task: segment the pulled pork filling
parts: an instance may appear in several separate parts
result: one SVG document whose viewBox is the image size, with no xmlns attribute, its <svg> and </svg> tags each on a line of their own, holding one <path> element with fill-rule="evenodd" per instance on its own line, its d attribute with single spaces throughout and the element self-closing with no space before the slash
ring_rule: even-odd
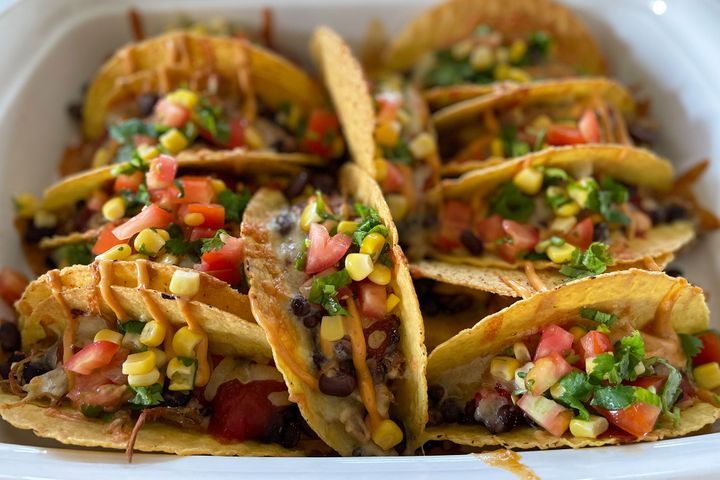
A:
<svg viewBox="0 0 720 480">
<path fill-rule="evenodd" d="M 692 404 L 703 388 L 718 388 L 718 384 L 708 385 L 702 371 L 708 364 L 699 365 L 701 381 L 688 375 L 689 358 L 698 353 L 683 348 L 688 342 L 671 329 L 666 331 L 653 323 L 639 332 L 615 314 L 582 307 L 579 319 L 564 325 L 548 324 L 540 332 L 522 338 L 497 356 L 490 358 L 485 370 L 470 399 L 450 396 L 440 384 L 429 388 L 431 409 L 429 425 L 455 423 L 483 425 L 491 434 L 503 433 L 521 426 L 539 427 L 555 436 L 570 435 L 581 438 L 596 438 L 609 435 L 642 438 L 652 432 L 661 416 L 676 422 L 682 409 Z"/>
</svg>

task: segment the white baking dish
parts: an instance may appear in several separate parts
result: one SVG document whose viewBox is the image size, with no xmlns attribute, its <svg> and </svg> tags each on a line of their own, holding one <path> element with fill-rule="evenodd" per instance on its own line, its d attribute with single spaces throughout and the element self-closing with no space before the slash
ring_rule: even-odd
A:
<svg viewBox="0 0 720 480">
<path fill-rule="evenodd" d="M 79 98 L 81 85 L 88 80 L 107 55 L 131 38 L 126 13 L 132 1 L 54 0 L 0 1 L 0 80 L 0 210 L 3 220 L 0 229 L 0 264 L 24 268 L 13 226 L 11 195 L 25 191 L 38 193 L 54 179 L 58 160 L 74 129 L 65 112 L 68 102 Z M 676 0 L 567 0 L 568 4 L 586 20 L 607 55 L 614 75 L 652 99 L 653 111 L 661 126 L 660 152 L 672 159 L 680 171 L 702 158 L 720 158 L 720 92 L 720 65 L 716 61 L 716 45 L 720 44 L 720 4 L 707 0 L 684 1 Z M 273 459 L 198 457 L 183 458 L 161 455 L 136 455 L 133 465 L 127 465 L 123 454 L 66 449 L 0 423 L 0 477 L 67 478 L 102 472 L 103 479 L 143 475 L 155 478 L 204 477 L 223 475 L 307 478 L 373 478 L 388 476 L 399 478 L 511 478 L 509 473 L 489 467 L 482 460 L 474 456 L 341 459 Z M 273 7 L 277 45 L 283 51 L 304 64 L 308 63 L 306 44 L 315 25 L 330 24 L 357 46 L 370 20 L 378 17 L 392 32 L 428 3 L 396 0 L 247 0 L 243 1 L 161 0 L 142 2 L 141 10 L 148 32 L 157 32 L 180 12 L 199 19 L 222 16 L 252 28 L 259 23 L 261 7 Z M 522 461 L 543 478 L 616 478 L 640 474 L 648 478 L 693 478 L 716 475 L 720 468 L 720 433 L 654 443 L 573 451 L 567 450 L 522 453 Z M 720 257 L 720 237 L 713 235 L 692 246 L 677 264 L 710 294 L 711 311 L 720 311 Z M 720 165 L 714 164 L 698 188 L 704 204 L 720 212 Z"/>
</svg>

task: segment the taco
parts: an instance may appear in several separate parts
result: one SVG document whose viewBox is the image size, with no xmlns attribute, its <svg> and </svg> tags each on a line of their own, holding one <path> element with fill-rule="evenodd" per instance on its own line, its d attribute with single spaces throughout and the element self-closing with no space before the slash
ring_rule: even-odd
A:
<svg viewBox="0 0 720 480">
<path fill-rule="evenodd" d="M 116 260 L 143 258 L 170 264 L 198 267 L 234 285 L 242 284 L 242 249 L 238 236 L 243 211 L 252 191 L 262 184 L 284 188 L 301 180 L 310 178 L 294 160 L 295 155 L 285 155 L 245 152 L 238 156 L 231 152 L 203 152 L 189 156 L 181 154 L 176 158 L 163 154 L 145 161 L 140 159 L 113 167 L 109 166 L 80 173 L 64 179 L 47 189 L 39 206 L 21 205 L 16 223 L 22 236 L 28 259 L 38 274 L 55 267 L 90 263 L 97 255 Z"/>
<path fill-rule="evenodd" d="M 428 110 L 417 90 L 398 73 L 378 72 L 367 81 L 361 66 L 341 37 L 327 27 L 320 27 L 315 33 L 310 45 L 337 112 L 354 161 L 379 183 L 403 238 L 407 240 L 417 238 L 426 192 L 438 182 L 440 163 L 437 152 L 435 134 L 431 124 Z"/>
<path fill-rule="evenodd" d="M 629 270 L 576 281 L 518 302 L 490 316 L 436 348 L 429 358 L 428 373 L 429 393 L 433 407 L 425 439 L 444 440 L 475 447 L 500 446 L 517 449 L 594 446 L 656 440 L 684 435 L 699 430 L 720 418 L 720 408 L 713 390 L 720 387 L 717 363 L 705 363 L 689 372 L 690 357 L 698 351 L 688 339 L 708 328 L 708 311 L 702 290 L 681 278 L 673 278 L 659 272 Z"/>
<path fill-rule="evenodd" d="M 432 107 L 457 101 L 456 92 L 471 89 L 476 96 L 489 92 L 494 82 L 508 81 L 522 83 L 539 79 L 567 77 L 581 75 L 601 75 L 605 73 L 605 62 L 599 49 L 580 20 L 566 8 L 551 1 L 517 0 L 507 1 L 449 0 L 425 11 L 410 22 L 395 38 L 385 52 L 385 61 L 389 67 L 403 71 L 411 70 L 413 79 L 423 90 Z"/>
<path fill-rule="evenodd" d="M 523 269 L 534 292 L 547 288 L 535 270 L 553 272 L 556 277 L 576 278 L 634 266 L 655 270 L 662 269 L 675 253 L 694 238 L 702 217 L 685 195 L 673 191 L 673 170 L 671 164 L 646 150 L 614 145 L 594 145 L 557 148 L 529 155 L 443 182 L 443 202 L 439 210 L 432 257 L 443 262 L 495 269 L 500 282 L 511 284 L 500 275 L 509 269 Z M 467 271 L 447 272 L 446 277 L 455 277 L 453 283 L 466 284 Z M 520 290 L 516 296 L 525 296 Z"/>
<path fill-rule="evenodd" d="M 301 435 L 302 425 L 298 410 L 290 402 L 281 374 L 271 365 L 271 351 L 260 326 L 222 308 L 226 304 L 243 304 L 244 297 L 219 281 L 198 272 L 154 264 L 146 261 L 114 262 L 101 260 L 90 266 L 72 267 L 72 272 L 53 270 L 31 283 L 24 297 L 18 303 L 19 327 L 23 350 L 15 355 L 0 397 L 0 416 L 15 427 L 33 430 L 37 435 L 80 446 L 126 449 L 130 459 L 134 450 L 181 454 L 240 455 L 300 455 L 305 449 L 314 450 L 319 441 Z"/>
<path fill-rule="evenodd" d="M 588 78 L 537 82 L 527 85 L 496 88 L 491 94 L 457 103 L 435 113 L 433 119 L 442 136 L 441 155 L 447 160 L 443 168 L 443 176 L 455 176 L 471 170 L 499 163 L 504 160 L 551 147 L 583 144 L 610 143 L 632 145 L 633 141 L 628 131 L 627 123 L 633 121 L 635 114 L 635 105 L 631 96 L 621 85 L 611 80 L 600 78 Z"/>
<path fill-rule="evenodd" d="M 307 74 L 284 58 L 242 39 L 174 32 L 124 47 L 103 65 L 88 90 L 83 109 L 83 133 L 88 147 L 71 149 L 82 158 L 67 157 L 64 170 L 70 170 L 73 163 L 78 167 L 96 167 L 129 160 L 135 155 L 142 156 L 155 149 L 174 155 L 182 151 L 191 152 L 200 148 L 227 150 L 239 148 L 252 151 L 307 154 L 309 161 L 339 157 L 344 150 L 336 117 L 327 108 L 322 91 Z"/>
<path fill-rule="evenodd" d="M 246 270 L 250 287 L 250 301 L 256 319 L 266 332 L 279 370 L 283 373 L 291 395 L 308 423 L 326 443 L 342 455 L 374 455 L 415 450 L 426 418 L 425 354 L 422 320 L 404 256 L 397 244 L 397 234 L 381 192 L 374 180 L 356 165 L 347 165 L 339 172 L 342 196 L 317 194 L 307 199 L 288 200 L 281 192 L 261 188 L 250 202 L 243 221 L 242 232 L 246 250 Z"/>
</svg>

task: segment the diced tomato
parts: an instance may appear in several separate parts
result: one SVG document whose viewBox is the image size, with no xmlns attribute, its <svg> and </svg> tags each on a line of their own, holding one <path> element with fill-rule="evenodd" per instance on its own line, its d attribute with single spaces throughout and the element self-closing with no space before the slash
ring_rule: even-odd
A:
<svg viewBox="0 0 720 480">
<path fill-rule="evenodd" d="M 641 377 L 632 382 L 631 381 L 631 385 L 647 389 L 654 388 L 655 392 L 659 394 L 667 381 L 667 377 L 663 376 L 655 375 L 649 376 Z"/>
<path fill-rule="evenodd" d="M 222 205 L 214 204 L 209 204 L 193 203 L 183 205 L 178 212 L 179 218 L 182 219 L 189 213 L 199 213 L 203 215 L 204 219 L 203 223 L 199 225 L 199 227 L 220 229 L 225 225 L 225 210 Z"/>
<path fill-rule="evenodd" d="M 491 243 L 496 241 L 503 237 L 505 233 L 502 224 L 503 218 L 499 215 L 495 214 L 477 223 L 476 227 L 476 231 L 484 243 Z"/>
<path fill-rule="evenodd" d="M 585 144 L 586 140 L 580 130 L 576 128 L 559 125 L 551 125 L 547 131 L 546 140 L 549 145 L 559 146 L 566 145 Z"/>
<path fill-rule="evenodd" d="M 502 258 L 509 262 L 514 262 L 520 255 L 529 251 L 534 248 L 539 241 L 539 234 L 538 229 L 530 225 L 520 223 L 510 220 L 502 220 L 502 227 L 509 238 L 498 246 L 498 252 Z"/>
<path fill-rule="evenodd" d="M 214 228 L 196 227 L 191 230 L 189 240 L 192 242 L 201 239 L 212 238 L 218 230 Z"/>
<path fill-rule="evenodd" d="M 138 191 L 139 187 L 143 180 L 143 172 L 137 171 L 129 175 L 125 174 L 119 174 L 116 178 L 114 184 L 114 191 L 119 192 L 122 190 L 128 190 L 134 192 Z"/>
<path fill-rule="evenodd" d="M 92 253 L 95 255 L 98 255 L 108 250 L 114 246 L 124 243 L 123 240 L 118 239 L 113 233 L 114 228 L 115 228 L 113 224 L 106 224 L 102 229 L 92 249 Z"/>
<path fill-rule="evenodd" d="M 246 384 L 241 383 L 238 379 L 233 379 L 220 385 L 212 403 L 212 414 L 208 427 L 208 432 L 219 440 L 229 442 L 239 442 L 247 440 L 262 440 L 266 433 L 267 427 L 271 420 L 274 408 L 267 396 L 273 392 L 280 392 L 287 389 L 282 382 L 268 380 L 251 382 Z"/>
<path fill-rule="evenodd" d="M 177 186 L 173 184 L 168 188 L 150 191 L 150 198 L 151 202 L 156 204 L 165 210 L 172 211 L 182 200 L 180 191 Z"/>
<path fill-rule="evenodd" d="M 15 301 L 19 300 L 28 284 L 28 279 L 22 273 L 10 268 L 6 267 L 0 270 L 0 297 L 11 309 Z"/>
<path fill-rule="evenodd" d="M 333 112 L 317 109 L 312 111 L 309 117 L 305 133 L 300 143 L 300 150 L 304 152 L 326 157 L 332 156 L 333 150 L 333 141 L 339 133 L 339 123 L 337 118 Z"/>
<path fill-rule="evenodd" d="M 593 110 L 588 109 L 582 115 L 578 123 L 578 128 L 586 142 L 591 143 L 596 143 L 600 142 L 600 129 L 596 115 Z"/>
<path fill-rule="evenodd" d="M 108 365 L 112 360 L 119 347 L 116 343 L 108 341 L 97 341 L 88 345 L 73 355 L 65 365 L 66 369 L 79 374 L 86 375 L 90 374 L 93 370 Z"/>
<path fill-rule="evenodd" d="M 227 146 L 230 148 L 236 148 L 245 146 L 246 142 L 245 135 L 245 125 L 242 119 L 231 119 L 229 123 L 230 132 L 228 144 Z"/>
<path fill-rule="evenodd" d="M 146 177 L 147 186 L 149 190 L 169 188 L 173 183 L 178 167 L 178 163 L 176 159 L 168 155 L 161 155 L 151 161 Z"/>
<path fill-rule="evenodd" d="M 310 274 L 318 273 L 334 266 L 345 254 L 352 243 L 351 237 L 342 233 L 337 234 L 331 238 L 326 228 L 322 225 L 313 222 L 310 226 L 309 237 L 310 245 L 307 252 L 307 259 L 305 269 L 305 273 Z"/>
<path fill-rule="evenodd" d="M 231 285 L 239 283 L 242 279 L 243 243 L 241 239 L 227 235 L 224 239 L 224 245 L 220 249 L 209 251 L 203 254 L 201 258 L 201 264 L 194 267 L 198 270 L 209 274 Z"/>
<path fill-rule="evenodd" d="M 154 204 L 150 204 L 142 209 L 140 213 L 130 219 L 112 230 L 112 234 L 117 238 L 121 240 L 126 240 L 143 230 L 147 228 L 165 228 L 172 222 L 172 215 L 165 210 Z"/>
<path fill-rule="evenodd" d="M 122 372 L 122 364 L 126 359 L 129 353 L 124 349 L 119 349 L 107 365 L 94 370 L 89 375 L 77 375 L 74 382 L 73 389 L 66 395 L 78 409 L 81 405 L 94 405 L 101 406 L 108 410 L 112 410 L 129 397 L 129 391 L 127 387 L 127 378 Z"/>
<path fill-rule="evenodd" d="M 526 379 L 526 383 L 530 392 L 535 395 L 541 395 L 548 389 L 559 381 L 572 370 L 571 366 L 559 352 L 551 352 L 550 354 L 541 358 L 535 360 L 534 366 L 527 372 Z"/>
<path fill-rule="evenodd" d="M 390 123 L 396 119 L 398 110 L 400 105 L 400 100 L 398 96 L 392 95 L 379 95 L 375 97 L 378 106 L 376 117 L 376 123 L 381 124 Z"/>
<path fill-rule="evenodd" d="M 405 178 L 400 168 L 390 161 L 386 161 L 387 169 L 387 174 L 380 184 L 384 193 L 395 193 L 402 192 L 405 185 Z"/>
<path fill-rule="evenodd" d="M 533 359 L 537 360 L 549 355 L 553 352 L 558 352 L 561 356 L 572 349 L 574 337 L 571 333 L 559 326 L 552 323 L 544 328 Z"/>
<path fill-rule="evenodd" d="M 554 401 L 542 396 L 537 396 L 530 393 L 526 393 L 522 395 L 517 404 L 532 420 L 552 434 L 558 437 L 562 436 L 568 428 L 573 416 L 573 412 Z"/>
<path fill-rule="evenodd" d="M 215 196 L 215 192 L 212 186 L 211 180 L 209 177 L 201 176 L 184 176 L 179 179 L 183 186 L 184 196 L 178 200 L 178 203 L 212 203 Z"/>
<path fill-rule="evenodd" d="M 183 127 L 190 117 L 190 112 L 183 107 L 167 100 L 168 99 L 162 99 L 155 105 L 155 113 L 159 124 L 177 128 Z"/>
<path fill-rule="evenodd" d="M 582 349 L 584 359 L 593 358 L 603 353 L 612 351 L 613 350 L 611 342 L 608 336 L 603 333 L 594 330 L 590 331 L 581 338 L 580 342 Z"/>
<path fill-rule="evenodd" d="M 459 239 L 462 231 L 469 227 L 472 217 L 472 208 L 468 203 L 457 200 L 447 200 L 441 205 L 438 217 L 440 223 L 439 232 L 435 240 L 436 246 L 448 250 L 459 247 L 460 243 Z"/>
<path fill-rule="evenodd" d="M 591 219 L 589 217 L 577 223 L 566 235 L 565 239 L 567 242 L 582 250 L 586 250 L 592 242 L 594 231 L 594 226 Z"/>
<path fill-rule="evenodd" d="M 367 318 L 379 319 L 385 317 L 387 304 L 387 290 L 385 286 L 376 284 L 370 281 L 365 280 L 356 285 L 359 302 L 359 309 L 361 314 Z"/>
<path fill-rule="evenodd" d="M 697 366 L 713 362 L 720 362 L 720 337 L 714 332 L 710 331 L 700 335 L 698 337 L 702 342 L 702 348 L 699 354 L 693 358 L 693 365 Z"/>
<path fill-rule="evenodd" d="M 638 438 L 642 438 L 653 430 L 661 411 L 660 407 L 640 402 L 637 402 L 621 410 L 609 411 L 598 408 L 597 410 L 613 424 Z"/>
</svg>

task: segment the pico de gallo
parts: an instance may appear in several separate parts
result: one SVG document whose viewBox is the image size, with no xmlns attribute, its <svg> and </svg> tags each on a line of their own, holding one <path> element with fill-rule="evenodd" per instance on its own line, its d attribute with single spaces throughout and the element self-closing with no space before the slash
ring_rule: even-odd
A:
<svg viewBox="0 0 720 480">
<path fill-rule="evenodd" d="M 469 37 L 459 40 L 447 48 L 430 53 L 417 64 L 414 74 L 422 88 L 443 87 L 465 84 L 489 84 L 494 82 L 508 80 L 524 83 L 538 78 L 574 76 L 578 73 L 573 66 L 551 61 L 551 55 L 553 43 L 552 37 L 547 32 L 539 31 L 511 36 L 494 30 L 484 24 L 477 27 Z"/>
<path fill-rule="evenodd" d="M 135 156 L 147 161 L 158 153 L 176 155 L 185 150 L 202 148 L 223 149 L 244 148 L 248 150 L 284 153 L 298 152 L 316 155 L 326 158 L 337 158 L 343 154 L 344 146 L 337 119 L 332 112 L 318 109 L 305 113 L 296 105 L 287 102 L 275 113 L 266 108 L 260 108 L 259 114 L 248 118 L 248 113 L 242 111 L 236 102 L 221 99 L 216 95 L 204 94 L 184 88 L 179 88 L 163 96 L 153 93 L 146 93 L 138 96 L 136 101 L 125 106 L 124 111 L 115 111 L 104 142 L 93 154 L 91 166 L 95 167 L 131 161 Z"/>
<path fill-rule="evenodd" d="M 683 348 L 684 341 L 672 330 L 662 335 L 651 328 L 635 329 L 619 315 L 590 308 L 581 308 L 579 317 L 567 323 L 545 325 L 539 332 L 520 338 L 500 354 L 490 358 L 477 387 L 470 398 L 450 398 L 442 386 L 436 385 L 429 389 L 431 405 L 431 424 L 458 423 L 483 426 L 492 434 L 507 432 L 520 427 L 538 427 L 557 437 L 567 436 L 585 439 L 619 438 L 626 441 L 643 438 L 652 432 L 661 417 L 677 422 L 681 411 L 709 393 L 701 390 L 720 386 L 720 378 L 716 372 L 712 386 L 688 371 L 690 352 Z"/>
<path fill-rule="evenodd" d="M 691 219 L 692 215 L 687 205 L 675 200 L 654 198 L 651 191 L 627 186 L 602 173 L 591 174 L 575 177 L 570 173 L 557 167 L 525 166 L 516 173 L 511 180 L 501 183 L 492 191 L 472 199 L 446 199 L 439 210 L 438 219 L 440 225 L 434 241 L 435 249 L 445 254 L 494 257 L 511 264 L 523 261 L 548 261 L 560 268 L 561 273 L 571 278 L 576 278 L 603 273 L 614 261 L 614 257 L 630 257 L 628 242 L 635 238 L 644 238 L 656 226 Z"/>
<path fill-rule="evenodd" d="M 339 421 L 362 448 L 362 453 L 386 451 L 396 448 L 402 450 L 404 437 L 403 428 L 391 416 L 390 410 L 394 402 L 393 381 L 402 378 L 405 368 L 405 359 L 400 347 L 399 297 L 393 282 L 395 258 L 388 240 L 389 232 L 374 209 L 359 203 L 349 203 L 338 195 L 325 195 L 319 191 L 306 200 L 281 211 L 270 226 L 278 244 L 273 246 L 274 251 L 288 256 L 282 259 L 293 271 L 285 273 L 290 292 L 297 291 L 288 301 L 292 316 L 310 340 L 312 357 L 309 375 L 314 388 L 327 396 L 343 398 L 341 412 L 330 408 L 323 412 L 329 422 Z"/>
</svg>

